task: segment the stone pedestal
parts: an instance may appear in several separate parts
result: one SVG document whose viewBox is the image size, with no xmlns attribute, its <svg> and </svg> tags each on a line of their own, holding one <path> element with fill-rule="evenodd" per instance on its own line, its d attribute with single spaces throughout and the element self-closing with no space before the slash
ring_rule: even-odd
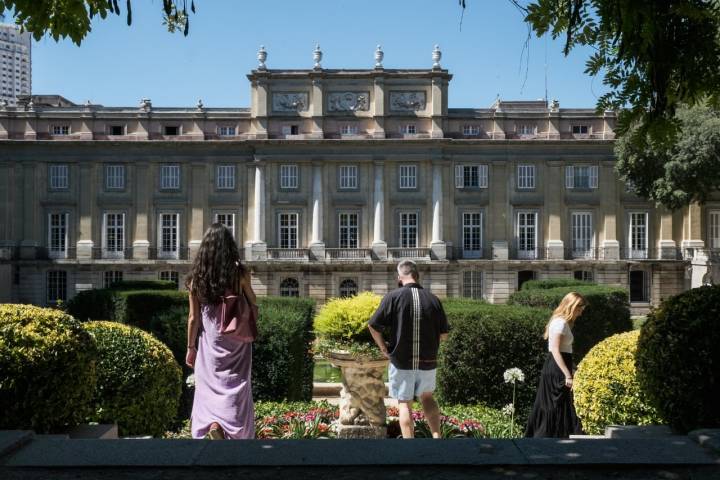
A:
<svg viewBox="0 0 720 480">
<path fill-rule="evenodd" d="M 92 251 L 95 243 L 91 240 L 80 240 L 76 242 L 76 255 L 77 259 L 92 259 Z"/>
<path fill-rule="evenodd" d="M 492 241 L 492 260 L 508 260 L 509 256 L 508 247 L 508 243 L 505 241 Z"/>
<path fill-rule="evenodd" d="M 604 240 L 602 244 L 602 253 L 601 258 L 604 260 L 620 260 L 620 246 L 618 240 Z"/>
<path fill-rule="evenodd" d="M 671 260 L 677 260 L 677 252 L 676 243 L 672 240 L 660 240 L 658 243 L 659 255 L 658 259 Z"/>
<path fill-rule="evenodd" d="M 387 439 L 387 427 L 384 426 L 380 427 L 353 425 L 338 425 L 337 432 L 337 438 L 342 439 Z"/>
<path fill-rule="evenodd" d="M 149 259 L 149 250 L 150 242 L 146 240 L 137 240 L 133 242 L 133 259 Z"/>
<path fill-rule="evenodd" d="M 372 248 L 373 256 L 379 260 L 387 260 L 387 242 L 376 242 L 372 244 Z"/>
<path fill-rule="evenodd" d="M 198 252 L 201 244 L 203 242 L 200 240 L 192 240 L 188 242 L 189 252 L 189 260 L 193 260 Z"/>
<path fill-rule="evenodd" d="M 564 245 L 563 241 L 559 240 L 548 240 L 546 244 L 547 252 L 547 260 L 564 260 Z"/>
<path fill-rule="evenodd" d="M 246 261 L 263 261 L 267 260 L 267 244 L 264 242 L 246 242 L 244 252 Z"/>
<path fill-rule="evenodd" d="M 321 242 L 317 242 L 309 245 L 309 248 L 311 257 L 319 261 L 325 261 L 325 243 Z"/>
<path fill-rule="evenodd" d="M 432 242 L 431 245 L 432 258 L 436 260 L 446 260 L 448 257 L 448 252 L 447 254 L 448 248 L 445 242 L 439 241 L 441 242 Z"/>
</svg>

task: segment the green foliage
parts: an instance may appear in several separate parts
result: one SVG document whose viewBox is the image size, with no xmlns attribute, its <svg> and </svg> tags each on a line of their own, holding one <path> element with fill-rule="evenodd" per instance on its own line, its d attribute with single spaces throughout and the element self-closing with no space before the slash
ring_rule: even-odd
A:
<svg viewBox="0 0 720 480">
<path fill-rule="evenodd" d="M 517 385 L 517 410 L 522 418 L 530 408 L 535 397 L 535 389 L 548 347 L 542 336 L 545 325 L 550 316 L 550 310 L 513 305 L 491 305 L 478 302 L 473 307 L 462 310 L 451 310 L 447 312 L 450 329 L 448 340 L 441 345 L 439 360 L 437 384 L 439 397 L 444 404 L 481 404 L 500 409 L 512 400 L 512 385 L 504 383 L 503 375 L 506 369 L 518 366 L 525 374 L 526 381 Z"/>
<path fill-rule="evenodd" d="M 66 303 L 67 312 L 78 320 L 82 321 L 104 319 L 109 319 L 113 318 L 116 292 L 110 289 L 93 289 L 84 291 L 78 293 Z"/>
<path fill-rule="evenodd" d="M 380 305 L 382 297 L 370 292 L 362 292 L 355 296 L 347 298 L 335 298 L 330 300 L 321 308 L 314 321 L 314 328 L 319 340 L 317 349 L 321 353 L 327 353 L 331 351 L 346 351 L 357 357 L 377 357 L 381 355 L 370 334 L 367 323 Z"/>
<path fill-rule="evenodd" d="M 602 434 L 607 426 L 614 424 L 623 425 L 639 425 L 660 424 L 664 422 L 654 408 L 648 404 L 648 399 L 638 384 L 635 357 L 640 330 L 633 331 L 611 336 L 594 346 L 580 364 L 575 375 L 574 393 L 575 405 L 585 432 L 589 434 Z"/>
<path fill-rule="evenodd" d="M 576 321 L 573 329 L 574 341 L 573 349 L 575 362 L 579 362 L 590 349 L 599 342 L 611 335 L 631 330 L 633 327 L 630 315 L 627 290 L 615 287 L 589 285 L 591 286 L 563 287 L 544 289 L 524 289 L 511 295 L 508 303 L 512 304 L 548 308 L 554 310 L 567 293 L 573 291 L 581 294 L 586 300 L 588 304 L 583 313 Z"/>
<path fill-rule="evenodd" d="M 78 321 L 61 311 L 27 305 L 3 304 L 0 308 L 0 429 L 32 429 L 38 432 L 56 432 L 76 425 L 84 420 L 88 412 L 96 380 L 96 348 L 92 337 L 85 332 Z"/>
<path fill-rule="evenodd" d="M 312 396 L 313 370 L 313 359 L 311 348 L 314 337 L 312 326 L 315 302 L 305 298 L 264 297 L 258 299 L 259 313 L 257 339 L 253 346 L 253 375 L 252 382 L 254 399 L 263 400 L 310 400 Z"/>
<path fill-rule="evenodd" d="M 641 329 L 637 353 L 638 380 L 651 402 L 676 431 L 685 432 L 697 428 L 720 428 L 720 409 L 717 402 L 720 397 L 720 286 L 706 286 L 693 289 L 665 300 L 660 307 L 649 314 Z"/>
<path fill-rule="evenodd" d="M 537 280 L 530 280 L 523 283 L 522 290 L 527 290 L 550 289 L 564 287 L 572 287 L 595 286 L 596 284 L 589 282 L 577 280 L 573 278 L 563 278 L 559 279 Z"/>
<path fill-rule="evenodd" d="M 140 329 L 114 322 L 98 322 L 84 323 L 85 328 L 95 339 L 99 351 L 97 366 L 98 379 L 93 400 L 93 412 L 88 419 L 102 423 L 118 423 L 120 435 L 160 435 L 171 426 L 177 412 L 181 392 L 182 374 L 169 349 L 157 339 Z"/>
<path fill-rule="evenodd" d="M 139 290 L 137 291 L 117 291 L 114 296 L 114 308 L 111 319 L 123 323 L 140 327 L 140 328 L 150 331 L 150 322 L 157 315 L 170 309 L 189 305 L 187 292 L 174 290 Z"/>
<path fill-rule="evenodd" d="M 116 291 L 121 290 L 177 290 L 177 286 L 173 281 L 159 280 L 129 280 L 125 281 L 116 282 L 111 285 L 111 289 Z"/>
<path fill-rule="evenodd" d="M 513 429 L 514 434 L 511 435 L 510 423 L 511 419 L 500 410 L 480 404 L 476 405 L 441 405 L 441 411 L 444 415 L 456 418 L 460 421 L 474 420 L 480 422 L 484 428 L 484 436 L 490 438 L 509 438 L 522 435 L 524 428 L 516 419 Z"/>
</svg>

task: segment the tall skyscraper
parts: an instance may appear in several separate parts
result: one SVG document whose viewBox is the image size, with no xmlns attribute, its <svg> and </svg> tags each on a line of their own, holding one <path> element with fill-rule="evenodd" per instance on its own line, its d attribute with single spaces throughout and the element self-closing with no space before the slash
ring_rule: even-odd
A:
<svg viewBox="0 0 720 480">
<path fill-rule="evenodd" d="M 5 101 L 12 106 L 16 105 L 18 95 L 31 95 L 31 35 L 26 32 L 22 34 L 17 26 L 8 24 L 0 24 L 0 102 Z"/>
</svg>

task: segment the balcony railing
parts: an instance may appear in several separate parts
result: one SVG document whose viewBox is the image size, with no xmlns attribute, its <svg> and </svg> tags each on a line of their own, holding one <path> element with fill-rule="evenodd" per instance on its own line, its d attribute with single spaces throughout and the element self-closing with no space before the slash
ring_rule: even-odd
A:
<svg viewBox="0 0 720 480">
<path fill-rule="evenodd" d="M 664 248 L 641 249 L 635 249 L 625 248 L 621 249 L 620 254 L 622 259 L 631 260 L 682 260 L 683 258 L 681 250 L 675 247 L 662 247 Z"/>
<path fill-rule="evenodd" d="M 542 259 L 546 258 L 546 249 L 542 248 L 538 248 L 533 250 L 521 249 L 516 248 L 518 247 L 512 247 L 509 251 L 509 258 L 515 260 L 535 260 Z"/>
<path fill-rule="evenodd" d="M 309 261 L 309 249 L 295 248 L 267 248 L 267 257 L 271 260 L 294 261 Z"/>
<path fill-rule="evenodd" d="M 187 260 L 189 257 L 189 248 L 185 246 L 181 246 L 175 251 L 165 251 L 160 249 L 156 247 L 150 247 L 148 250 L 148 259 L 153 260 Z"/>
<path fill-rule="evenodd" d="M 452 251 L 453 257 L 455 259 L 488 259 L 490 251 L 489 249 L 471 250 L 465 249 L 462 247 L 454 247 Z"/>
<path fill-rule="evenodd" d="M 325 248 L 325 259 L 332 261 L 361 261 L 370 260 L 372 257 L 372 249 L 356 248 Z"/>
<path fill-rule="evenodd" d="M 92 259 L 120 259 L 118 260 L 126 259 L 133 259 L 133 251 L 132 246 L 121 250 L 111 250 L 104 248 L 98 248 L 96 247 L 92 249 Z"/>
<path fill-rule="evenodd" d="M 431 260 L 431 248 L 388 248 L 388 256 L 393 260 L 397 260 L 405 258 L 409 259 L 422 260 Z"/>
</svg>

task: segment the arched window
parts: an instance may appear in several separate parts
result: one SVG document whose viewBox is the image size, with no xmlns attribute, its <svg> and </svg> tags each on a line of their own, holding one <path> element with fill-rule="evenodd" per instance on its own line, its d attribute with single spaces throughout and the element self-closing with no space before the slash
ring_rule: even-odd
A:
<svg viewBox="0 0 720 480">
<path fill-rule="evenodd" d="M 341 298 L 345 298 L 357 295 L 358 291 L 358 287 L 355 281 L 351 279 L 345 279 L 340 283 L 339 292 Z"/>
<path fill-rule="evenodd" d="M 299 297 L 299 285 L 298 281 L 294 278 L 285 278 L 280 284 L 280 295 L 284 297 Z"/>
</svg>

